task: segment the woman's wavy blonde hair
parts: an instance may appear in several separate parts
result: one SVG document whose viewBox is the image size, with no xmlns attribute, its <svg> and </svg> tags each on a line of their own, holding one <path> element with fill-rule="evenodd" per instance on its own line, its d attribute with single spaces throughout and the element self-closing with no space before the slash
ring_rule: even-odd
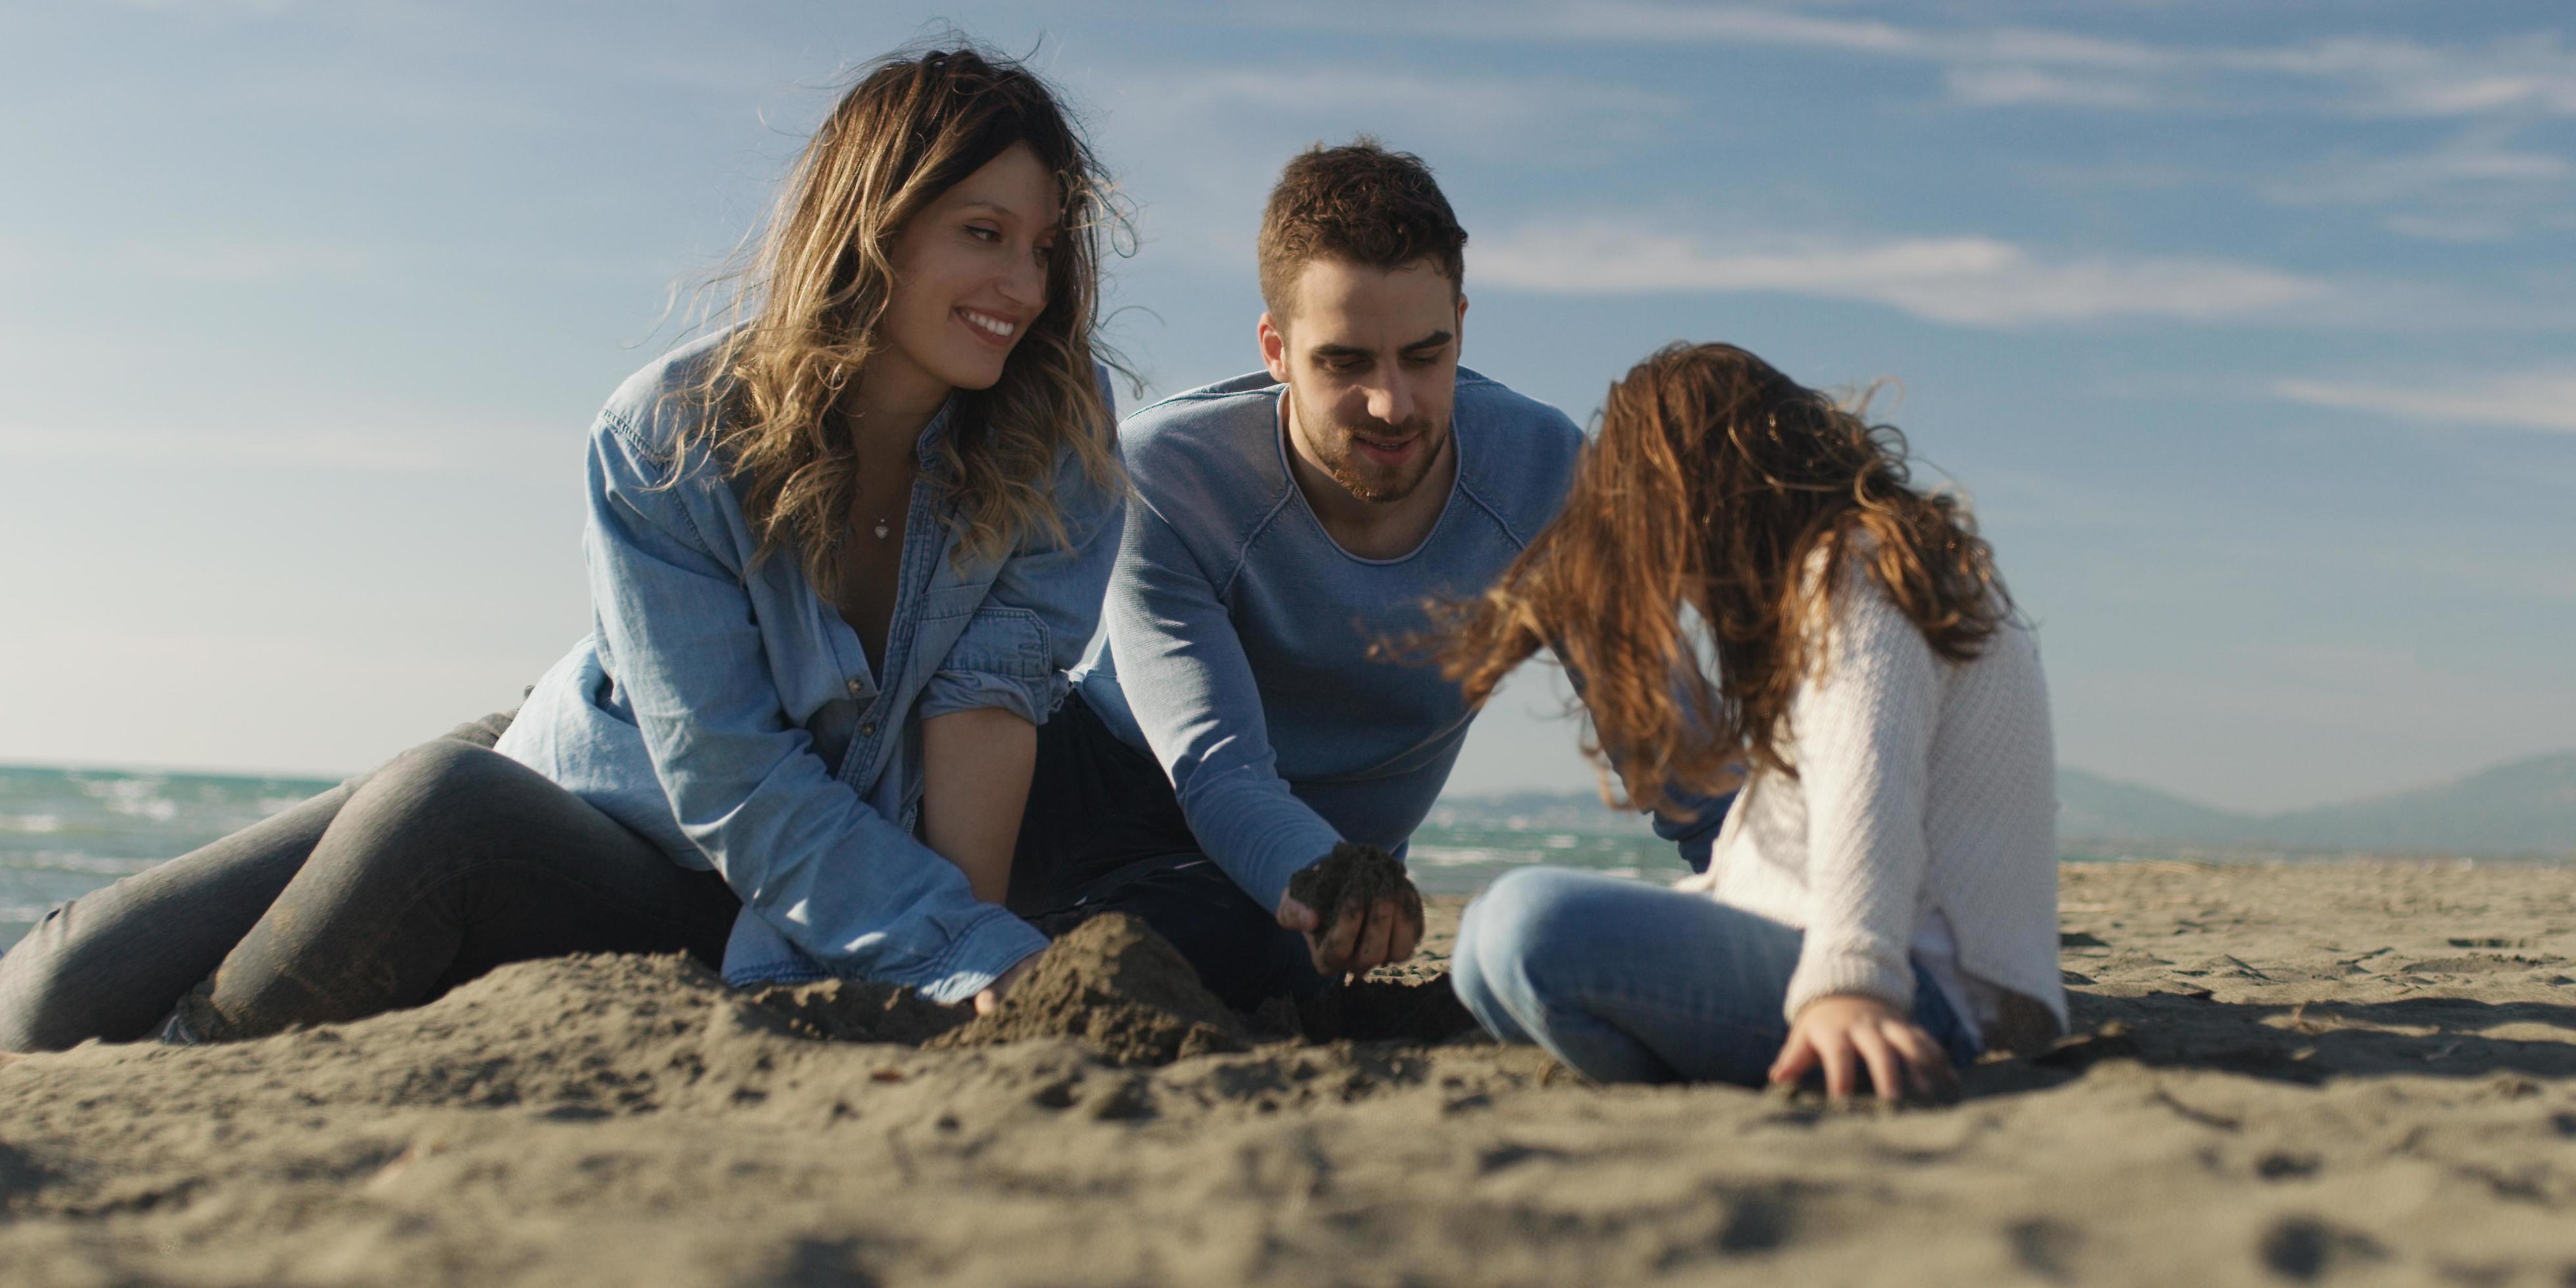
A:
<svg viewBox="0 0 2576 1288">
<path fill-rule="evenodd" d="M 833 410 L 877 352 L 894 282 L 890 253 L 903 227 L 943 192 L 1014 145 L 1025 144 L 1057 178 L 1063 201 L 1043 312 L 1027 328 L 992 389 L 957 391 L 941 450 L 961 561 L 1003 555 L 1033 529 L 1066 540 L 1052 488 L 1060 454 L 1070 449 L 1094 483 L 1115 486 L 1114 425 L 1095 375 L 1095 363 L 1125 369 L 1094 336 L 1103 231 L 1124 229 L 1108 180 L 1082 137 L 1038 76 L 1014 61 L 968 46 L 888 56 L 848 91 L 801 152 L 745 269 L 734 301 L 735 322 L 695 394 L 706 411 L 681 438 L 682 449 L 711 448 L 743 490 L 743 509 L 764 556 L 793 547 L 815 586 L 831 593 L 859 470 L 853 442 Z"/>
<path fill-rule="evenodd" d="M 1782 752 L 1795 692 L 1819 671 L 1837 589 L 1850 574 L 1874 579 L 1943 659 L 1972 659 L 2015 612 L 1987 545 L 1957 498 L 1911 486 L 1903 436 L 1796 382 L 1734 345 L 1675 345 L 1656 352 L 1614 385 L 1563 509 L 1481 598 L 1433 606 L 1432 649 L 1472 704 L 1484 701 L 1507 673 L 1541 647 L 1551 647 L 1579 681 L 1591 728 L 1585 749 L 1598 767 L 1618 769 L 1636 806 L 1662 806 L 1675 786 L 1707 795 L 1730 785 L 1739 760 L 1795 775 Z M 1714 645 L 1717 681 L 1710 681 L 1683 611 L 1695 610 Z"/>
</svg>

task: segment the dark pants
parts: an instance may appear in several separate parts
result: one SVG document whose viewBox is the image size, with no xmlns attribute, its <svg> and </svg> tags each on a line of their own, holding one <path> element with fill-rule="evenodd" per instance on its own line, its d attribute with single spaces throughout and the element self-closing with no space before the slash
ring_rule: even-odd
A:
<svg viewBox="0 0 2576 1288">
<path fill-rule="evenodd" d="M 207 1038 L 254 1037 L 299 1023 L 332 1023 L 426 1001 L 502 963 L 577 952 L 686 952 L 717 965 L 740 903 L 717 874 L 680 869 L 648 842 L 531 770 L 488 750 L 509 721 L 496 715 L 417 748 L 381 768 L 221 840 L 56 908 L 0 960 L 0 1051 L 59 1050 L 92 1038 L 126 1042 L 149 1036 L 190 991 L 190 1024 Z M 1010 906 L 1052 936 L 1106 910 L 1135 914 L 1180 949 L 1215 994 L 1244 1010 L 1271 996 L 1307 997 L 1322 986 L 1303 944 L 1200 853 L 1160 767 L 1113 736 L 1076 696 L 1041 728 L 1037 768 L 1014 861 Z"/>
<path fill-rule="evenodd" d="M 1179 949 L 1214 994 L 1239 1009 L 1251 1009 L 1270 996 L 1310 997 L 1325 982 L 1312 966 L 1303 935 L 1278 927 L 1273 909 L 1263 908 L 1203 854 L 1182 813 L 1168 779 L 1153 758 L 1117 739 L 1076 693 L 1042 725 L 1033 782 L 1015 852 L 1009 906 L 1051 936 L 1104 911 L 1134 914 Z"/>
<path fill-rule="evenodd" d="M 576 952 L 690 952 L 713 965 L 719 959 L 739 903 L 718 875 L 676 868 L 656 847 L 533 771 L 488 749 L 508 722 L 505 715 L 469 725 L 259 824 L 55 909 L 0 960 L 0 1051 L 58 1050 L 91 1038 L 125 1041 L 148 1036 L 190 990 L 189 1018 L 202 1037 L 251 1037 L 303 1023 L 338 1022 L 424 1001 L 503 963 Z"/>
</svg>

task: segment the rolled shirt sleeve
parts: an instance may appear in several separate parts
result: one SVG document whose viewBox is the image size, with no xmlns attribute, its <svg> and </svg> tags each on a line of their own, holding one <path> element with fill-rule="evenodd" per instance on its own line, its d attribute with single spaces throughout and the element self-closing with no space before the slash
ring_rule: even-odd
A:
<svg viewBox="0 0 2576 1288">
<path fill-rule="evenodd" d="M 977 708 L 1000 708 L 1038 725 L 1054 711 L 1067 692 L 1066 673 L 1078 662 L 1098 623 L 1104 593 L 1117 557 L 1126 502 L 1122 483 L 1092 480 L 1070 451 L 1059 462 L 1055 485 L 1064 540 L 1042 526 L 1033 529 L 1000 568 L 984 601 L 927 684 L 915 709 L 923 719 Z"/>
<path fill-rule="evenodd" d="M 962 1000 L 1047 943 L 1042 934 L 1002 908 L 975 900 L 963 873 L 841 783 L 784 710 L 742 579 L 751 554 L 723 507 L 728 496 L 712 462 L 700 456 L 681 474 L 620 416 L 611 413 L 593 434 L 585 547 L 603 660 L 635 717 L 655 774 L 683 834 L 700 849 L 750 910 L 831 973 L 913 986 L 938 1001 Z"/>
</svg>

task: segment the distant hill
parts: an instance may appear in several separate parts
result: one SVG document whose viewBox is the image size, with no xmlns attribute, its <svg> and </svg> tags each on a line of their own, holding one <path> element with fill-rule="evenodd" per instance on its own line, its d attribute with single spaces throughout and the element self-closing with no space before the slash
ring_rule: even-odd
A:
<svg viewBox="0 0 2576 1288">
<path fill-rule="evenodd" d="M 2310 809 L 2261 816 L 2219 809 L 2161 791 L 2062 766 L 2058 772 L 2059 836 L 2070 848 L 2087 845 L 2322 853 L 2447 854 L 2479 857 L 2576 857 L 2576 750 L 2514 761 L 2450 782 Z M 1432 821 L 1441 826 L 1643 830 L 1643 820 L 1607 809 L 1591 790 L 1445 797 Z"/>
<path fill-rule="evenodd" d="M 2183 844 L 2229 847 L 2254 843 L 2259 819 L 2201 805 L 2163 791 L 2109 779 L 2078 769 L 2062 767 L 2057 772 L 2060 838 L 2116 843 Z"/>
<path fill-rule="evenodd" d="M 2325 852 L 2444 853 L 2481 857 L 2576 856 L 2576 751 L 2509 762 L 2454 781 L 2332 805 L 2270 815 L 2249 815 L 2213 809 L 2168 794 L 2068 768 L 2059 769 L 2060 836 L 2072 840 Z"/>
</svg>

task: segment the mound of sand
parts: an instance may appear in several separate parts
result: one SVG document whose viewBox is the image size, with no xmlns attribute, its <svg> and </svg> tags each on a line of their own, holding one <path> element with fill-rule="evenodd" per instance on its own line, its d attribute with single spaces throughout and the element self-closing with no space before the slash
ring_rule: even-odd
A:
<svg viewBox="0 0 2576 1288">
<path fill-rule="evenodd" d="M 844 988 L 752 998 L 680 959 L 575 958 L 508 967 L 415 1011 L 220 1048 L 98 1047 L 0 1062 L 0 1284 L 1474 1283 L 1666 1282 L 2563 1284 L 2576 1281 L 2576 876 L 2565 869 L 2354 865 L 2261 868 L 2069 867 L 2065 953 L 2079 1034 L 2045 1056 L 1980 1064 L 1958 1106 L 1890 1114 L 1729 1088 L 1592 1088 L 1531 1051 L 1476 1042 L 1270 1041 L 1147 1067 L 1116 1063 L 1065 1020 L 1099 1007 L 1033 1008 L 1052 1035 L 950 1047 L 972 1025 Z M 1068 977 L 1114 975 L 1140 953 L 1105 946 Z M 1410 978 L 1430 978 L 1455 907 L 1433 907 L 1434 953 Z"/>
<path fill-rule="evenodd" d="M 1054 941 L 996 1010 L 935 1039 L 933 1047 L 959 1049 L 1032 1039 L 1070 1037 L 1084 1040 L 1113 1064 L 1162 1065 L 1187 1056 L 1244 1050 L 1250 1044 L 1238 1016 L 1201 985 L 1195 971 L 1180 953 L 1136 918 L 1112 912 L 1088 920 Z"/>
</svg>

